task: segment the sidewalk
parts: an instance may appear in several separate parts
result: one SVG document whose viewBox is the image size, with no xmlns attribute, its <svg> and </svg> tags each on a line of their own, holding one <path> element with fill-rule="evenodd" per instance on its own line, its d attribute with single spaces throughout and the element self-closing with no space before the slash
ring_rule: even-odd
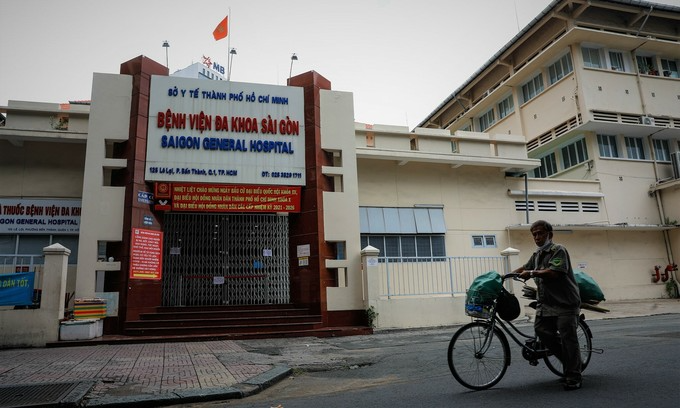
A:
<svg viewBox="0 0 680 408">
<path fill-rule="evenodd" d="M 256 393 L 291 374 L 294 369 L 307 370 L 325 370 L 370 364 L 380 359 L 379 349 L 370 345 L 374 342 L 389 341 L 389 337 L 399 337 L 403 330 L 379 331 L 369 336 L 354 336 L 346 338 L 304 338 L 244 340 L 83 346 L 79 347 L 0 350 L 0 408 L 32 403 L 44 407 L 69 406 L 108 407 L 159 406 L 193 402 L 242 398 Z M 680 314 L 680 299 L 652 299 L 640 301 L 605 302 L 601 305 L 610 310 L 607 314 L 585 311 L 588 320 L 664 314 Z M 359 343 L 349 348 L 347 343 Z M 418 330 L 444 330 L 438 328 Z"/>
</svg>

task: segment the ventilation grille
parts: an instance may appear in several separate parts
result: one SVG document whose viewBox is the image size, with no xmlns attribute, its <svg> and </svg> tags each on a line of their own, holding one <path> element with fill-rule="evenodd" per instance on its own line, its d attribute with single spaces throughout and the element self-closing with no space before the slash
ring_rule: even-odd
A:
<svg viewBox="0 0 680 408">
<path fill-rule="evenodd" d="M 616 123 L 636 125 L 644 124 L 644 125 L 661 127 L 676 128 L 680 128 L 680 118 L 652 116 L 644 116 L 637 114 L 630 114 L 613 112 L 599 111 L 592 111 L 593 120 L 599 122 Z"/>
<path fill-rule="evenodd" d="M 552 212 L 557 211 L 557 206 L 556 202 L 552 201 L 537 201 L 538 212 L 539 211 L 550 211 Z"/>
<path fill-rule="evenodd" d="M 531 151 L 541 146 L 546 144 L 575 128 L 581 124 L 581 116 L 577 115 L 562 123 L 547 132 L 544 133 L 539 136 L 538 137 L 527 142 L 527 150 Z"/>
<path fill-rule="evenodd" d="M 528 201 L 528 203 L 523 200 L 515 200 L 515 209 L 522 212 L 527 211 L 527 203 L 529 211 L 550 212 L 557 212 L 559 206 L 559 211 L 564 212 L 586 212 L 590 213 L 595 212 L 599 212 L 599 204 L 596 202 L 581 202 L 567 201 L 563 202 L 549 201 Z"/>
<path fill-rule="evenodd" d="M 614 123 L 618 123 L 619 121 L 618 114 L 610 112 L 599 112 L 593 111 L 593 119 L 597 121 Z"/>
<path fill-rule="evenodd" d="M 562 202 L 560 203 L 561 207 L 561 211 L 564 212 L 579 212 L 580 208 L 580 207 L 578 202 Z"/>
<path fill-rule="evenodd" d="M 583 202 L 581 205 L 583 213 L 584 212 L 599 212 L 599 204 L 596 202 Z"/>
</svg>

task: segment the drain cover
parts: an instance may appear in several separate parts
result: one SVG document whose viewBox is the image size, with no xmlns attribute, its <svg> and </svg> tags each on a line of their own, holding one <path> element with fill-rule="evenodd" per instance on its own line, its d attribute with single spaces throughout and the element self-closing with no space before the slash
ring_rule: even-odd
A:
<svg viewBox="0 0 680 408">
<path fill-rule="evenodd" d="M 0 386 L 0 408 L 44 407 L 58 406 L 62 407 L 69 406 L 78 406 L 78 404 L 89 390 L 94 386 L 94 383 L 88 382 L 69 382 L 66 383 L 23 384 L 6 386 Z"/>
</svg>

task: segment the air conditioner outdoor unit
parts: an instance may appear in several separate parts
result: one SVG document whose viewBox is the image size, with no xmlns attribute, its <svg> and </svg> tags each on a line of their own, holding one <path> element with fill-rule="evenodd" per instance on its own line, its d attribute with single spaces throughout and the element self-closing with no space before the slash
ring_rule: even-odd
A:
<svg viewBox="0 0 680 408">
<path fill-rule="evenodd" d="M 655 125 L 655 121 L 653 117 L 645 116 L 641 116 L 640 119 L 640 124 L 651 126 L 653 126 Z"/>
<path fill-rule="evenodd" d="M 672 153 L 671 154 L 671 160 L 673 175 L 674 179 L 680 179 L 680 151 Z"/>
</svg>

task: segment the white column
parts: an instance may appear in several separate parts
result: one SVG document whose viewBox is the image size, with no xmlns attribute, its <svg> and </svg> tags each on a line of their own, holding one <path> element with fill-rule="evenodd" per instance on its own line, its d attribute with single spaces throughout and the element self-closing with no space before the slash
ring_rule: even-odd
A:
<svg viewBox="0 0 680 408">
<path fill-rule="evenodd" d="M 57 341 L 59 338 L 59 321 L 64 318 L 66 285 L 67 277 L 68 257 L 72 251 L 57 243 L 43 248 L 43 252 L 45 260 L 42 281 L 42 293 L 40 310 L 49 316 L 52 316 L 53 324 L 50 322 L 49 327 L 45 327 L 46 335 L 46 341 Z"/>
<path fill-rule="evenodd" d="M 506 263 L 508 270 L 505 271 L 505 273 L 509 273 L 521 266 L 521 262 L 519 258 L 520 250 L 510 247 L 509 247 L 500 252 L 501 256 L 506 257 Z M 514 288 L 514 281 L 510 280 L 506 280 L 505 285 L 506 289 L 511 293 L 515 293 Z"/>
<path fill-rule="evenodd" d="M 361 254 L 362 264 L 362 268 L 364 276 L 364 281 L 366 282 L 364 290 L 364 297 L 368 308 L 372 307 L 377 316 L 379 315 L 380 281 L 378 257 L 380 253 L 378 249 L 369 245 L 361 250 Z M 373 322 L 374 327 L 378 327 L 377 322 Z"/>
</svg>

